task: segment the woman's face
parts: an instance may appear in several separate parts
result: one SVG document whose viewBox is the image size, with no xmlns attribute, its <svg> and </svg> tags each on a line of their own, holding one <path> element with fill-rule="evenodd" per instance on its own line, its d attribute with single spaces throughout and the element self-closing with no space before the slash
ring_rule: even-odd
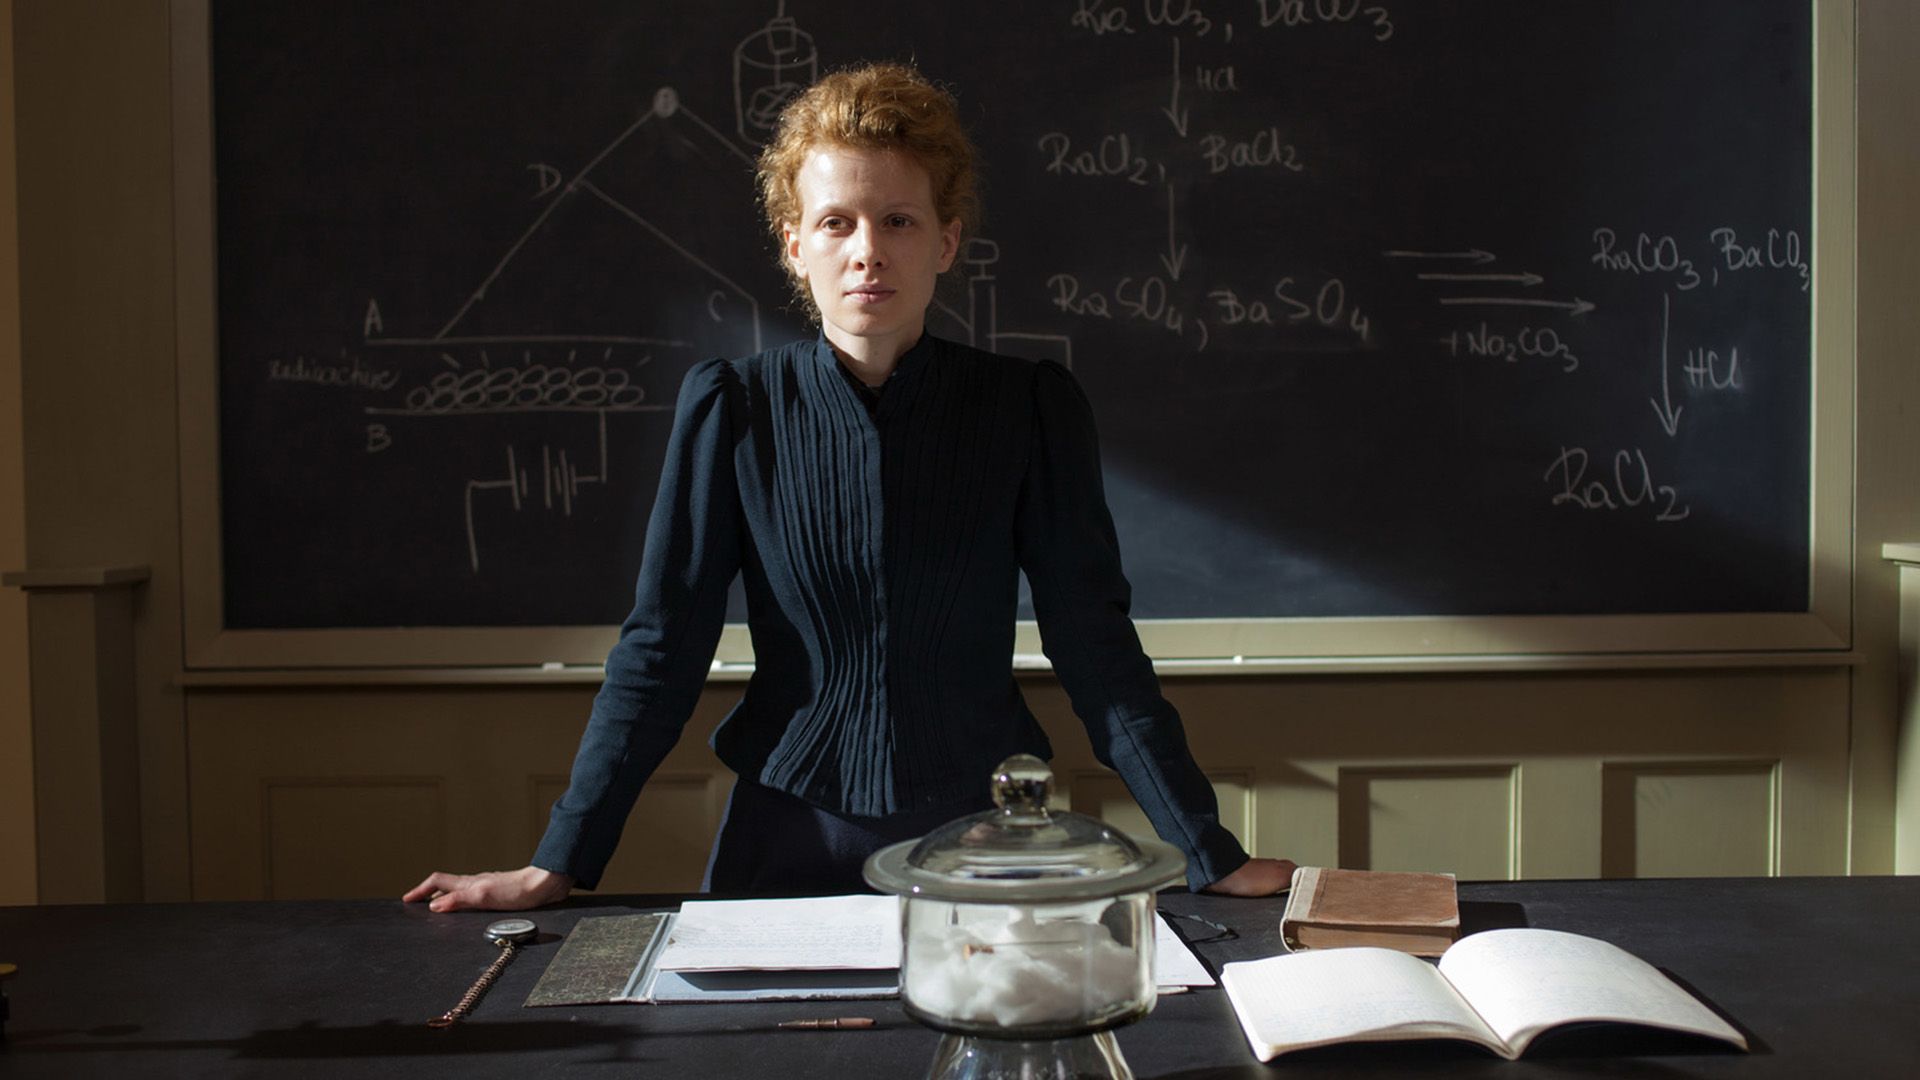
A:
<svg viewBox="0 0 1920 1080">
<path fill-rule="evenodd" d="M 920 338 L 938 274 L 950 267 L 958 248 L 960 222 L 938 222 L 928 173 L 904 154 L 822 145 L 809 152 L 796 177 L 802 217 L 784 228 L 785 253 L 795 273 L 804 280 L 821 314 L 826 338 L 843 353 L 858 360 L 890 363 Z"/>
</svg>

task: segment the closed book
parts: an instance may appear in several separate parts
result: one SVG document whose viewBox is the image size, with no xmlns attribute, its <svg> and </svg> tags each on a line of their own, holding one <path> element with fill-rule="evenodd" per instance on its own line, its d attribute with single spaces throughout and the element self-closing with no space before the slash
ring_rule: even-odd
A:
<svg viewBox="0 0 1920 1080">
<path fill-rule="evenodd" d="M 1296 870 L 1282 923 L 1282 937 L 1289 950 L 1366 946 L 1382 947 L 1422 956 L 1439 956 L 1458 938 L 1460 926 L 1455 877 L 1449 874 L 1301 867 Z"/>
</svg>

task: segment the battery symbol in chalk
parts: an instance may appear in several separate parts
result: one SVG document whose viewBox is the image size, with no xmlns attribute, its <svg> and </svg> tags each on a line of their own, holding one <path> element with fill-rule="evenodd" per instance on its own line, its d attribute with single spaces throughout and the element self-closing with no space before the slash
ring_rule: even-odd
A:
<svg viewBox="0 0 1920 1080">
<path fill-rule="evenodd" d="M 792 18 L 782 15 L 771 19 L 764 27 L 743 39 L 735 49 L 733 62 L 736 127 L 741 138 L 755 145 L 763 145 L 774 129 L 780 110 L 817 79 L 818 58 L 811 35 L 799 29 Z"/>
</svg>

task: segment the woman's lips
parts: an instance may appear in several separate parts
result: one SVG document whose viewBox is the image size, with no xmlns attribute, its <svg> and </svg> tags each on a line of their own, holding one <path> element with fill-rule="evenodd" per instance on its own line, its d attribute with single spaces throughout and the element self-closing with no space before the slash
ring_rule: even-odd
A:
<svg viewBox="0 0 1920 1080">
<path fill-rule="evenodd" d="M 877 285 L 864 285 L 848 290 L 847 295 L 851 300 L 857 303 L 868 304 L 881 302 L 892 297 L 897 291 L 888 287 Z"/>
</svg>

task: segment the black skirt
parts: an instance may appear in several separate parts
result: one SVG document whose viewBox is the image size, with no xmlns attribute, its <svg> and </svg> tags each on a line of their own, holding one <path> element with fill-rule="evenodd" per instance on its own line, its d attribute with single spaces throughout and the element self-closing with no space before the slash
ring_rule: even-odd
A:
<svg viewBox="0 0 1920 1080">
<path fill-rule="evenodd" d="M 897 841 L 916 839 L 958 817 L 993 808 L 984 796 L 977 805 L 882 817 L 860 817 L 837 814 L 741 777 L 737 779 L 714 844 L 703 888 L 714 893 L 785 895 L 831 895 L 874 891 L 863 881 L 862 866 L 870 854 Z"/>
</svg>

